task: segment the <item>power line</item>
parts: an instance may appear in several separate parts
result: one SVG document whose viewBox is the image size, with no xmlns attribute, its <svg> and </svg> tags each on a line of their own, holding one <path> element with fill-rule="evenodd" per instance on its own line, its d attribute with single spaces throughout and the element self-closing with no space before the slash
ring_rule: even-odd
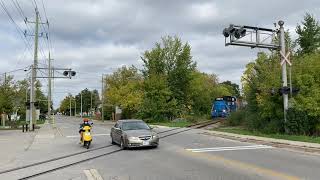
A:
<svg viewBox="0 0 320 180">
<path fill-rule="evenodd" d="M 27 38 L 24 38 L 22 29 L 20 27 L 15 21 L 8 10 L 4 2 L 2 1 L 4 0 L 0 0 L 0 4 L 2 8 L 9 18 L 11 22 L 12 22 L 16 29 L 20 37 L 28 48 L 30 49 L 28 50 L 32 51 L 30 43 Z M 33 54 L 31 52 L 29 53 Z"/>
</svg>

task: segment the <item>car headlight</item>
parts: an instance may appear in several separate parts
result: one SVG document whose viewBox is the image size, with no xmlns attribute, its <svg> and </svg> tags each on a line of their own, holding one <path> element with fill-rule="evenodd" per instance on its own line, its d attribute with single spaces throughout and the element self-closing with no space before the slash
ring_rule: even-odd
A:
<svg viewBox="0 0 320 180">
<path fill-rule="evenodd" d="M 152 139 L 158 138 L 158 135 L 157 134 L 153 134 L 152 137 Z"/>
<path fill-rule="evenodd" d="M 135 141 L 140 140 L 138 137 L 128 137 L 129 140 Z"/>
</svg>

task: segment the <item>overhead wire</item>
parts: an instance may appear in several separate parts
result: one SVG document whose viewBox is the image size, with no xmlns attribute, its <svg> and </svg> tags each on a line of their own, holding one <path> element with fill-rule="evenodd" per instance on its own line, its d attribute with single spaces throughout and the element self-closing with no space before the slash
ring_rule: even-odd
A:
<svg viewBox="0 0 320 180">
<path fill-rule="evenodd" d="M 24 37 L 24 33 L 20 27 L 15 21 L 8 10 L 4 2 L 2 1 L 4 0 L 0 0 L 0 5 L 9 18 L 10 21 L 12 22 L 16 29 L 20 37 L 23 41 L 25 45 L 29 48 L 29 51 L 32 55 L 32 49 L 30 43 L 28 39 Z"/>
</svg>

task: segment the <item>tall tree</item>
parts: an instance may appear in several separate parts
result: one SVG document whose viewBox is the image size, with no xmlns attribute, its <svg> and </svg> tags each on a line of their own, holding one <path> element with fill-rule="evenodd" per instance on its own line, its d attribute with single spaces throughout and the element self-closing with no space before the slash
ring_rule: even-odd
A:
<svg viewBox="0 0 320 180">
<path fill-rule="evenodd" d="M 161 43 L 156 43 L 153 49 L 144 53 L 142 59 L 144 63 L 144 67 L 143 72 L 145 80 L 144 83 L 146 87 L 150 87 L 150 83 L 151 84 L 155 83 L 154 79 L 159 79 L 162 84 L 159 84 L 159 92 L 164 94 L 158 94 L 159 98 L 162 97 L 166 97 L 165 103 L 177 106 L 174 110 L 165 106 L 158 104 L 154 104 L 155 107 L 161 107 L 166 108 L 165 112 L 169 109 L 173 110 L 170 114 L 170 118 L 174 117 L 178 114 L 184 113 L 184 112 L 191 103 L 190 100 L 190 86 L 192 78 L 192 73 L 195 69 L 196 65 L 192 60 L 191 51 L 191 46 L 187 43 L 183 44 L 181 40 L 177 37 L 172 37 L 168 36 L 161 39 Z M 151 98 L 155 98 L 154 96 L 148 97 L 150 94 L 149 89 L 152 93 L 153 89 L 151 88 L 147 88 L 145 91 L 144 101 L 149 102 Z M 154 103 L 163 103 L 161 100 Z M 149 109 L 152 107 L 147 107 L 143 109 Z"/>
<path fill-rule="evenodd" d="M 142 91 L 142 81 L 143 83 L 142 75 L 138 72 L 137 68 L 133 66 L 129 67 L 123 66 L 106 78 L 105 88 L 106 90 L 105 98 L 108 104 L 115 106 L 120 106 L 123 111 L 123 118 L 130 118 L 134 117 L 140 106 L 141 105 L 143 92 Z"/>
<path fill-rule="evenodd" d="M 304 22 L 303 20 L 302 25 L 303 26 L 299 25 L 296 28 L 296 32 L 298 35 L 297 43 L 298 43 L 300 47 L 299 52 L 302 53 L 311 53 L 316 51 L 320 46 L 320 28 L 319 23 L 311 14 L 307 13 L 304 18 Z"/>
</svg>

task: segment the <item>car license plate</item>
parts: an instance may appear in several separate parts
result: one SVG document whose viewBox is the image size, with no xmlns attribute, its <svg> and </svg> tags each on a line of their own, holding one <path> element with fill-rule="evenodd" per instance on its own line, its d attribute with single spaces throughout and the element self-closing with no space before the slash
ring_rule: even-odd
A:
<svg viewBox="0 0 320 180">
<path fill-rule="evenodd" d="M 149 145 L 149 141 L 143 141 L 142 145 L 147 146 L 145 145 Z"/>
</svg>

